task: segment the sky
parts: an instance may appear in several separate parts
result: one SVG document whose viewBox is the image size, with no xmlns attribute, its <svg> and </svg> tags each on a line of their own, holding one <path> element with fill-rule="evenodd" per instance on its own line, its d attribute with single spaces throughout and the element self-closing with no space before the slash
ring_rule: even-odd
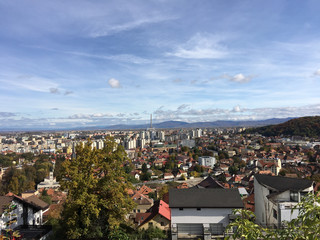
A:
<svg viewBox="0 0 320 240">
<path fill-rule="evenodd" d="M 151 113 L 155 122 L 174 120 L 188 122 L 226 120 L 253 120 L 320 115 L 320 2 L 316 0 L 230 0 L 226 1 L 216 0 L 132 0 L 128 1 L 38 0 L 0 0 L 0 129 L 49 129 L 149 123 Z"/>
</svg>

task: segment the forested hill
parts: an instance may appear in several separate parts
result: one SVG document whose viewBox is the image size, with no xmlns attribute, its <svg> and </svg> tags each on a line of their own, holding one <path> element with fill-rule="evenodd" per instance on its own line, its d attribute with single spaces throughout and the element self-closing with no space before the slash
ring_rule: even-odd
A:
<svg viewBox="0 0 320 240">
<path fill-rule="evenodd" d="M 276 125 L 272 125 L 256 128 L 252 128 L 245 131 L 248 133 L 252 133 L 256 132 L 261 134 L 265 136 L 275 136 L 279 135 L 292 136 L 315 137 L 319 137 L 320 135 L 320 116 L 315 116 L 313 117 L 306 117 L 296 118 L 280 124 Z"/>
</svg>

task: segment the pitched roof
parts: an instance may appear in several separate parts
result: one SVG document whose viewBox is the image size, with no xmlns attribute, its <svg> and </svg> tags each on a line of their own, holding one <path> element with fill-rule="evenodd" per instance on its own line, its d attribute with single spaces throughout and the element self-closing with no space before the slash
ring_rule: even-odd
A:
<svg viewBox="0 0 320 240">
<path fill-rule="evenodd" d="M 313 185 L 313 181 L 304 179 L 300 179 L 292 178 L 277 176 L 272 176 L 260 174 L 256 174 L 254 177 L 260 184 L 272 189 L 275 191 L 279 191 L 281 192 L 289 190 L 296 191 L 298 191 L 303 190 L 312 186 Z"/>
<path fill-rule="evenodd" d="M 181 207 L 190 208 L 200 207 L 205 208 L 243 208 L 243 203 L 240 196 L 238 189 L 227 189 L 207 188 L 203 189 L 197 188 L 191 188 L 187 189 L 169 189 L 169 204 L 170 208 L 183 208 Z"/>
<path fill-rule="evenodd" d="M 147 210 L 147 213 L 150 213 L 150 215 L 144 215 L 148 217 L 143 220 L 145 221 L 140 222 L 140 226 L 148 222 L 152 219 L 158 214 L 159 214 L 165 218 L 170 221 L 171 219 L 171 209 L 170 209 L 168 204 L 161 200 L 157 200 L 152 207 Z M 140 215 L 137 216 L 140 217 Z"/>
<path fill-rule="evenodd" d="M 200 188 L 223 188 L 225 187 L 221 184 L 211 176 L 208 177 L 195 186 L 195 187 Z"/>
<path fill-rule="evenodd" d="M 41 209 L 43 210 L 48 208 L 49 206 L 49 204 L 40 199 L 34 195 L 31 196 L 23 200 L 36 208 Z"/>
</svg>

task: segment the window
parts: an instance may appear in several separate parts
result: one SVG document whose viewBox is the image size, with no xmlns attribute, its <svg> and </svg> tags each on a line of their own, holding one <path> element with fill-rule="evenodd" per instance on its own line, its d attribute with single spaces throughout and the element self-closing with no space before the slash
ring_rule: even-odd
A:
<svg viewBox="0 0 320 240">
<path fill-rule="evenodd" d="M 161 226 L 164 226 L 165 225 L 164 222 L 161 222 Z"/>
<path fill-rule="evenodd" d="M 147 223 L 150 225 L 148 226 L 153 226 L 153 223 L 151 222 Z"/>
<path fill-rule="evenodd" d="M 197 208 L 197 211 L 201 211 L 201 208 Z"/>
<path fill-rule="evenodd" d="M 277 218 L 277 212 L 274 208 L 273 210 L 273 216 L 276 220 Z"/>
<path fill-rule="evenodd" d="M 179 211 L 182 211 L 183 209 L 184 208 L 179 208 Z"/>
<path fill-rule="evenodd" d="M 298 202 L 298 192 L 290 192 L 290 200 L 294 202 Z"/>
</svg>

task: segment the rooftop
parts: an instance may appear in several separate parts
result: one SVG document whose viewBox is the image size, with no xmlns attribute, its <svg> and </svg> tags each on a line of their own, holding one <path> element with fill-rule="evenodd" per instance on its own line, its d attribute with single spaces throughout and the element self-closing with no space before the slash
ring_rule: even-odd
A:
<svg viewBox="0 0 320 240">
<path fill-rule="evenodd" d="M 169 204 L 170 208 L 182 208 L 180 207 L 191 208 L 199 207 L 206 208 L 243 208 L 243 203 L 240 196 L 238 189 L 229 189 L 207 188 L 191 188 L 187 189 L 170 189 L 169 194 Z"/>
<path fill-rule="evenodd" d="M 277 176 L 273 176 L 261 174 L 256 174 L 254 177 L 260 184 L 275 191 L 277 191 L 281 192 L 289 190 L 294 191 L 300 191 L 313 186 L 313 181 L 304 179 L 300 179 L 292 178 Z"/>
</svg>

